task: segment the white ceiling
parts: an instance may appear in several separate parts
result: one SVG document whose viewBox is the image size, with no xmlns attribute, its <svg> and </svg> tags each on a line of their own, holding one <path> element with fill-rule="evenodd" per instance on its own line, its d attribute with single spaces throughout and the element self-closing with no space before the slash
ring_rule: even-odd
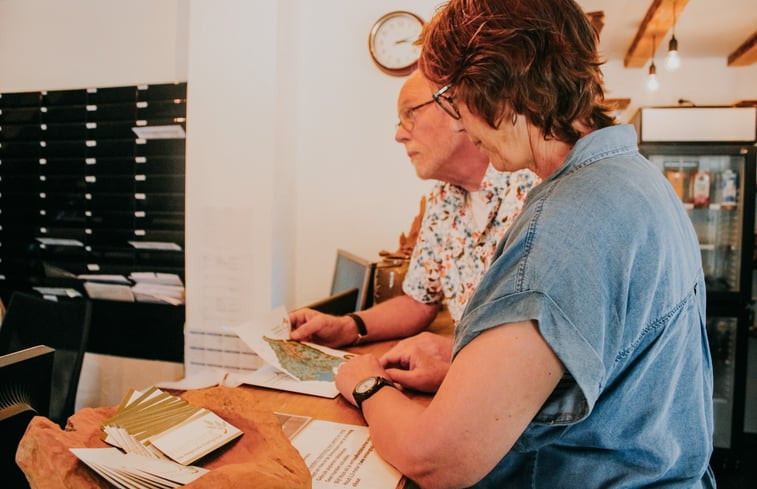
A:
<svg viewBox="0 0 757 489">
<path fill-rule="evenodd" d="M 725 59 L 757 30 L 757 0 L 690 0 L 678 19 L 675 31 L 681 57 L 721 57 Z M 600 36 L 600 51 L 606 61 L 623 59 L 650 5 L 653 0 L 576 0 L 585 12 L 604 11 L 604 26 Z M 658 53 L 664 55 L 670 36 L 670 31 L 659 44 Z"/>
</svg>

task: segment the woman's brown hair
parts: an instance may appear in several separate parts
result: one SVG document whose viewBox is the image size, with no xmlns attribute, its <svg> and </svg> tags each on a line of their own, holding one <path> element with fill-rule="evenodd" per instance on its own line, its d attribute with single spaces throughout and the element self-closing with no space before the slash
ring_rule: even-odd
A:
<svg viewBox="0 0 757 489">
<path fill-rule="evenodd" d="M 427 78 L 439 85 L 453 84 L 455 98 L 465 103 L 472 113 L 481 117 L 492 127 L 497 127 L 510 110 L 526 115 L 531 122 L 542 130 L 546 138 L 554 138 L 572 145 L 580 136 L 572 124 L 578 121 L 593 129 L 614 125 L 610 107 L 604 102 L 603 84 L 597 45 L 597 34 L 578 5 L 572 0 L 452 0 L 436 13 L 423 32 L 420 68 Z"/>
</svg>

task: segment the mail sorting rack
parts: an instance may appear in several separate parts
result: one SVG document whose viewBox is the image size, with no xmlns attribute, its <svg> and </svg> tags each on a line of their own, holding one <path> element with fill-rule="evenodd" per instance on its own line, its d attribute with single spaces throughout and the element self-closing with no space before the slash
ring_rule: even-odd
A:
<svg viewBox="0 0 757 489">
<path fill-rule="evenodd" d="M 187 83 L 177 83 L 0 94 L 0 295 L 6 303 L 12 291 L 43 285 L 72 284 L 66 279 L 81 274 L 129 274 L 136 271 L 168 272 L 184 277 L 184 210 L 186 101 Z M 161 138 L 140 137 L 138 131 L 156 130 Z"/>
</svg>

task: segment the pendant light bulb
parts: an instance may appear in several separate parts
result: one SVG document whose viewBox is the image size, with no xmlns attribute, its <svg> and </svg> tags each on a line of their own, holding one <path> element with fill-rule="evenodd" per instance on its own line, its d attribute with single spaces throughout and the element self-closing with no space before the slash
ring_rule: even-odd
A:
<svg viewBox="0 0 757 489">
<path fill-rule="evenodd" d="M 669 42 L 668 51 L 665 64 L 667 71 L 675 71 L 680 67 L 681 63 L 680 57 L 678 53 L 678 44 L 677 40 L 673 34 Z"/>
<path fill-rule="evenodd" d="M 655 91 L 659 89 L 659 82 L 657 78 L 656 71 L 656 67 L 653 60 L 649 68 L 649 75 L 647 81 L 647 89 L 650 91 Z"/>
</svg>

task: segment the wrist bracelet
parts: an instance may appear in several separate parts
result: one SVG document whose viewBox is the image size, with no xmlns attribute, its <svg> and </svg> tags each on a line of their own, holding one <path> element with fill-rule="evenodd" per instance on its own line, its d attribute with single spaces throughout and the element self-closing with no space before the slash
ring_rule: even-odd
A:
<svg viewBox="0 0 757 489">
<path fill-rule="evenodd" d="M 345 315 L 353 319 L 356 324 L 358 331 L 358 335 L 356 339 L 351 345 L 357 345 L 361 343 L 363 339 L 367 334 L 367 330 L 366 325 L 362 318 L 358 315 L 354 313 L 349 313 Z"/>
</svg>

